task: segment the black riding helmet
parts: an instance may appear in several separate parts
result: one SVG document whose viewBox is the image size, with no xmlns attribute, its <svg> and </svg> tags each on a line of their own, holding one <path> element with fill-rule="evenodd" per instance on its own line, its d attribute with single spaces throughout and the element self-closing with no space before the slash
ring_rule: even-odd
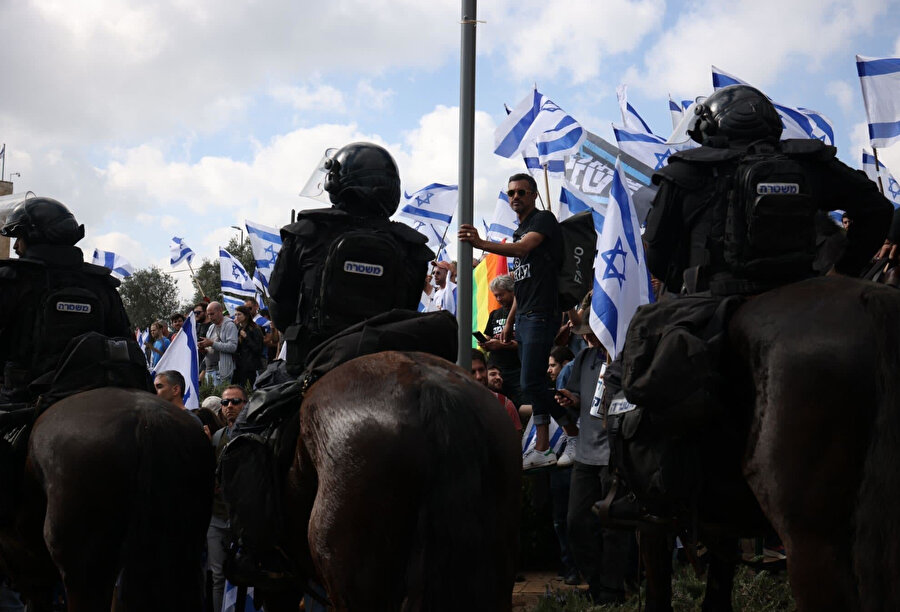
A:
<svg viewBox="0 0 900 612">
<path fill-rule="evenodd" d="M 78 224 L 74 216 L 65 205 L 51 198 L 38 197 L 28 199 L 16 206 L 10 213 L 0 231 L 0 235 L 13 238 L 24 238 L 28 244 L 45 244 L 65 246 L 72 246 L 84 237 L 84 226 Z"/>
<path fill-rule="evenodd" d="M 718 90 L 695 108 L 695 113 L 700 117 L 694 128 L 688 132 L 692 139 L 701 144 L 715 147 L 726 148 L 731 145 L 745 144 L 764 139 L 779 140 L 783 129 L 781 119 L 771 101 L 760 91 L 750 86 L 738 84 L 725 87 Z"/>
<path fill-rule="evenodd" d="M 344 146 L 325 162 L 324 168 L 328 171 L 323 185 L 336 208 L 357 214 L 389 217 L 396 211 L 400 200 L 400 182 L 398 168 L 393 158 L 387 150 L 373 143 L 358 142 Z"/>
</svg>

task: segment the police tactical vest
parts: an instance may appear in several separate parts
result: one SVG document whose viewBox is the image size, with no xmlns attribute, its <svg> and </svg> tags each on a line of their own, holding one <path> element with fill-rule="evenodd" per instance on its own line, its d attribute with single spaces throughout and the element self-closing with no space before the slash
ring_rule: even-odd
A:
<svg viewBox="0 0 900 612">
<path fill-rule="evenodd" d="M 725 228 L 724 251 L 725 262 L 732 271 L 741 277 L 760 280 L 801 278 L 810 273 L 816 253 L 816 238 L 814 216 L 817 208 L 812 197 L 808 178 L 801 164 L 784 153 L 772 151 L 768 152 L 749 152 L 741 158 L 731 180 Z"/>
</svg>

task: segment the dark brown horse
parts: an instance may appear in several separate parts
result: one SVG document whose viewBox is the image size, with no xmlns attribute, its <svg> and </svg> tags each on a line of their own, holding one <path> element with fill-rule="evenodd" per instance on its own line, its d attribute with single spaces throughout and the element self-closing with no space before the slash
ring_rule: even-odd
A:
<svg viewBox="0 0 900 612">
<path fill-rule="evenodd" d="M 197 611 L 202 605 L 202 555 L 211 508 L 214 459 L 210 443 L 198 421 L 148 392 L 106 387 L 74 395 L 51 406 L 35 423 L 29 444 L 22 496 L 15 524 L 0 530 L 0 561 L 34 612 L 50 611 L 60 594 L 59 585 L 64 586 L 69 612 L 109 612 L 115 588 L 117 611 Z"/>
<path fill-rule="evenodd" d="M 750 427 L 744 460 L 744 473 L 761 506 L 784 542 L 791 582 L 798 610 L 900 610 L 900 603 L 900 477 L 900 292 L 890 287 L 839 277 L 826 277 L 791 285 L 752 299 L 738 311 L 730 326 L 730 336 L 749 396 Z"/>
<path fill-rule="evenodd" d="M 289 552 L 307 577 L 323 585 L 335 610 L 510 610 L 517 544 L 521 464 L 518 436 L 495 396 L 455 365 L 424 353 L 383 352 L 354 359 L 329 372 L 311 387 L 303 402 L 296 456 L 286 480 L 284 498 Z M 296 595 L 266 596 L 267 611 L 296 610 Z"/>
</svg>

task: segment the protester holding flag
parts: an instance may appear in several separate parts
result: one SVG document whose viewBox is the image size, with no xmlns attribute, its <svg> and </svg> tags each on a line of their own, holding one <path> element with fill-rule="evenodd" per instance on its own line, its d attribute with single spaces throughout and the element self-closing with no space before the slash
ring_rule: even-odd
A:
<svg viewBox="0 0 900 612">
<path fill-rule="evenodd" d="M 527 452 L 522 463 L 525 470 L 557 464 L 557 457 L 550 447 L 549 426 L 550 414 L 571 437 L 577 436 L 577 428 L 562 408 L 554 400 L 554 396 L 546 381 L 547 362 L 560 321 L 560 315 L 557 297 L 557 279 L 562 258 L 562 238 L 556 218 L 550 212 L 536 210 L 537 184 L 533 177 L 525 173 L 513 175 L 509 180 L 507 195 L 520 223 L 514 234 L 514 243 L 494 243 L 479 238 L 477 227 L 467 224 L 460 225 L 458 235 L 459 241 L 468 242 L 475 248 L 514 258 L 513 271 L 515 299 L 502 336 L 505 341 L 511 338 L 514 320 L 521 361 L 521 385 L 524 398 L 532 402 L 534 419 L 537 430 L 534 449 Z"/>
</svg>

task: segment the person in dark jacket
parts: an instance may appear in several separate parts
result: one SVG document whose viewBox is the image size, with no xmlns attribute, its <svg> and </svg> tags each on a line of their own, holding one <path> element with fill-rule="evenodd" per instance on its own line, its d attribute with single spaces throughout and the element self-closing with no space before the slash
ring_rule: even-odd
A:
<svg viewBox="0 0 900 612">
<path fill-rule="evenodd" d="M 253 321 L 251 308 L 243 305 L 236 308 L 234 320 L 238 330 L 238 346 L 235 356 L 235 369 L 232 375 L 232 383 L 243 387 L 248 384 L 252 387 L 256 379 L 263 343 L 263 336 L 261 328 Z"/>
</svg>

